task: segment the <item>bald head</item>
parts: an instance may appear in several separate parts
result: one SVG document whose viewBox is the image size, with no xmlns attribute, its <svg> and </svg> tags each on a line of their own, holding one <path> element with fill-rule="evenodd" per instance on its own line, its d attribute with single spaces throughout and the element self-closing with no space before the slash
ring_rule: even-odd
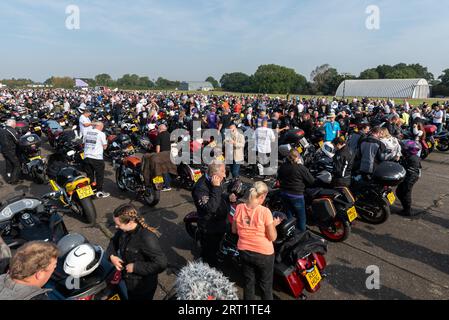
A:
<svg viewBox="0 0 449 320">
<path fill-rule="evenodd" d="M 98 122 L 94 122 L 93 125 L 94 128 L 100 131 L 103 131 L 104 127 L 104 126 L 103 122 L 102 122 L 96 121 Z"/>
</svg>

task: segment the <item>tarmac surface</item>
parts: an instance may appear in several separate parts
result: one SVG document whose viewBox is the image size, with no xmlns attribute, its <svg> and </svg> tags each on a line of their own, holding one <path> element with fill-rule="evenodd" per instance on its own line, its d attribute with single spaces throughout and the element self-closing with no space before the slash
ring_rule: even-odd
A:
<svg viewBox="0 0 449 320">
<path fill-rule="evenodd" d="M 398 201 L 392 209 L 392 215 L 385 225 L 374 226 L 357 221 L 348 240 L 340 244 L 329 243 L 328 252 L 326 258 L 328 265 L 326 270 L 327 276 L 322 282 L 320 290 L 314 294 L 307 294 L 309 300 L 406 300 L 410 299 L 443 300 L 449 299 L 449 154 L 435 152 L 423 164 L 423 175 L 414 190 L 414 210 L 423 214 L 416 218 L 407 218 L 394 214 L 402 209 Z M 161 233 L 160 243 L 168 258 L 171 265 L 182 266 L 198 257 L 199 251 L 186 232 L 182 220 L 189 212 L 196 211 L 189 191 L 174 187 L 171 192 L 162 193 L 159 205 L 155 208 L 149 208 L 139 201 L 134 201 L 133 194 L 120 192 L 115 183 L 115 173 L 108 162 L 105 177 L 105 191 L 112 193 L 110 198 L 95 200 L 99 226 L 89 228 L 73 216 L 65 215 L 64 219 L 69 231 L 84 234 L 90 241 L 106 248 L 110 237 L 115 230 L 111 217 L 113 210 L 121 204 L 132 201 L 140 210 L 149 224 L 158 228 Z M 17 195 L 25 194 L 39 197 L 51 191 L 49 185 L 37 185 L 28 181 L 16 186 L 10 186 L 4 182 L 4 160 L 0 154 L 0 202 Z M 174 286 L 175 276 L 171 269 L 159 275 L 159 286 L 154 299 L 162 300 Z M 243 298 L 242 281 L 239 271 L 225 266 L 225 274 L 239 286 L 239 296 Z M 373 265 L 379 269 L 379 288 L 368 289 L 371 279 Z M 275 298 L 283 300 L 295 299 L 275 284 Z M 49 146 L 45 142 L 43 154 L 48 154 Z"/>
</svg>

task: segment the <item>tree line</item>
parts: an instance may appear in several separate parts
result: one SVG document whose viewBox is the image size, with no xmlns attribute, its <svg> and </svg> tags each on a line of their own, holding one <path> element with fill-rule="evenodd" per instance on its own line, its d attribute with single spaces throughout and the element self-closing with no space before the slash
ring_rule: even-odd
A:
<svg viewBox="0 0 449 320">
<path fill-rule="evenodd" d="M 433 96 L 449 96 L 449 69 L 444 70 L 442 75 L 437 78 L 425 67 L 419 64 L 410 64 L 400 63 L 394 66 L 388 65 L 382 65 L 362 71 L 359 76 L 341 73 L 335 68 L 327 64 L 315 68 L 310 76 L 311 82 L 291 68 L 273 64 L 259 66 L 254 75 L 249 75 L 242 72 L 225 73 L 219 81 L 210 76 L 205 81 L 209 82 L 218 90 L 241 93 L 282 94 L 300 94 L 333 96 L 342 81 L 353 79 L 394 79 L 425 78 L 432 86 Z M 169 80 L 161 77 L 154 81 L 147 76 L 141 76 L 134 74 L 126 74 L 115 80 L 108 74 L 104 73 L 97 75 L 91 79 L 83 79 L 90 87 L 105 86 L 112 88 L 139 90 L 174 90 L 180 88 L 181 82 Z M 70 77 L 52 77 L 46 80 L 44 84 L 59 88 L 74 88 L 74 79 Z M 14 79 L 2 80 L 3 84 L 13 88 L 23 87 L 34 82 L 29 79 Z"/>
</svg>

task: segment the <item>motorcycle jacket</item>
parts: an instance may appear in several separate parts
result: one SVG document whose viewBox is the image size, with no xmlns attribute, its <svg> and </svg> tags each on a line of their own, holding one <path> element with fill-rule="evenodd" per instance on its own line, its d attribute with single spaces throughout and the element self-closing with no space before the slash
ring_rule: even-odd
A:
<svg viewBox="0 0 449 320">
<path fill-rule="evenodd" d="M 7 126 L 3 129 L 0 129 L 0 143 L 2 152 L 7 153 L 15 153 L 16 151 L 16 147 L 18 143 L 19 139 L 19 137 L 15 129 L 11 127 Z"/>
<path fill-rule="evenodd" d="M 230 211 L 230 204 L 228 199 L 221 186 L 217 187 L 212 186 L 207 175 L 204 175 L 195 185 L 192 192 L 192 196 L 199 216 L 198 226 L 205 234 L 224 234 L 226 231 L 226 226 L 227 216 Z"/>
<path fill-rule="evenodd" d="M 348 146 L 346 146 L 339 150 L 335 153 L 333 166 L 334 168 L 334 179 L 351 179 L 351 175 L 354 162 L 354 156 Z"/>
</svg>

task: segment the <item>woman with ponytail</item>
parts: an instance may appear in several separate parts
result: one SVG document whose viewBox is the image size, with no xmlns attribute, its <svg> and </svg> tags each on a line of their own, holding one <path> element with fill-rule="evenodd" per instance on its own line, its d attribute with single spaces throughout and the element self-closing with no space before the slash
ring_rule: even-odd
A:
<svg viewBox="0 0 449 320">
<path fill-rule="evenodd" d="M 244 296 L 244 300 L 255 300 L 255 287 L 257 283 L 260 286 L 263 300 L 273 300 L 273 296 L 272 289 L 273 285 L 274 261 L 275 260 L 273 243 L 277 237 L 276 227 L 282 222 L 279 218 L 273 219 L 273 215 L 269 209 L 263 206 L 268 190 L 266 184 L 262 182 L 256 182 L 252 189 L 247 202 L 237 206 L 232 229 L 233 233 L 237 233 L 239 237 L 238 243 L 238 247 L 243 268 L 243 274 L 245 279 Z"/>
<path fill-rule="evenodd" d="M 107 253 L 110 260 L 117 270 L 121 271 L 127 287 L 129 300 L 152 300 L 158 284 L 158 274 L 164 271 L 167 266 L 167 259 L 160 246 L 158 238 L 159 232 L 154 228 L 147 225 L 143 217 L 139 216 L 135 207 L 130 204 L 119 206 L 114 212 L 113 219 L 117 229 L 119 229 L 111 240 Z"/>
</svg>

